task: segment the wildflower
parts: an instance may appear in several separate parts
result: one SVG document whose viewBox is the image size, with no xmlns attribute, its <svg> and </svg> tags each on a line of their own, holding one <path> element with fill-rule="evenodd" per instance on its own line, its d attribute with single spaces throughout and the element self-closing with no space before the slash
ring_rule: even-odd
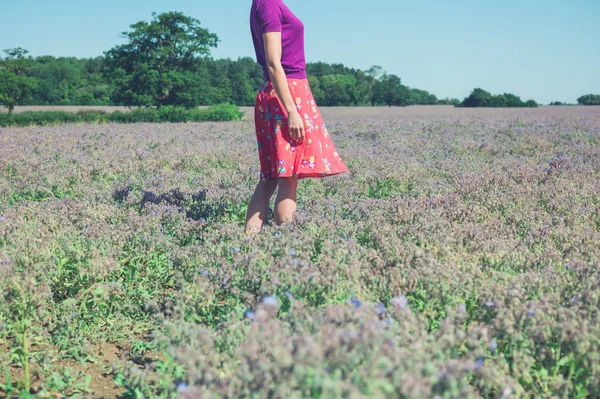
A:
<svg viewBox="0 0 600 399">
<path fill-rule="evenodd" d="M 495 307 L 495 303 L 492 301 L 488 301 L 484 303 L 486 304 L 485 305 L 488 307 Z"/>
<path fill-rule="evenodd" d="M 482 358 L 478 358 L 475 362 L 475 371 L 484 365 L 484 359 Z"/>
<path fill-rule="evenodd" d="M 263 303 L 266 305 L 278 307 L 279 305 L 278 301 L 275 295 L 271 295 L 273 296 L 265 296 L 263 299 Z"/>
<path fill-rule="evenodd" d="M 292 264 L 297 265 L 295 266 L 299 265 L 300 261 L 297 259 L 293 259 L 292 262 Z"/>
<path fill-rule="evenodd" d="M 565 262 L 565 268 L 568 270 L 572 269 L 571 268 L 570 264 L 567 262 Z"/>
<path fill-rule="evenodd" d="M 460 313 L 465 313 L 466 311 L 466 305 L 464 304 L 459 304 L 457 308 Z"/>
<path fill-rule="evenodd" d="M 288 255 L 293 256 L 295 256 L 296 255 L 296 251 L 293 249 L 289 249 L 288 251 Z"/>
<path fill-rule="evenodd" d="M 490 341 L 489 349 L 493 352 L 495 352 L 497 348 L 497 342 L 495 338 L 491 338 L 493 339 Z"/>
<path fill-rule="evenodd" d="M 294 299 L 293 295 L 289 292 L 285 292 L 285 295 L 288 299 L 293 300 L 294 300 Z"/>
<path fill-rule="evenodd" d="M 183 393 L 187 392 L 188 386 L 187 384 L 183 382 L 179 382 L 177 385 L 177 388 L 178 392 Z"/>
<path fill-rule="evenodd" d="M 252 321 L 256 320 L 256 318 L 254 312 L 252 310 L 248 310 L 244 313 L 244 317 L 245 317 Z"/>
<path fill-rule="evenodd" d="M 377 313 L 377 315 L 381 315 L 385 313 L 385 305 L 382 303 L 380 303 L 376 305 L 375 306 Z"/>
<path fill-rule="evenodd" d="M 350 297 L 350 303 L 354 305 L 356 307 L 354 308 L 359 308 L 361 305 L 360 301 L 357 299 L 352 297 L 351 299 Z"/>
<path fill-rule="evenodd" d="M 408 303 L 408 299 L 403 295 L 399 296 L 401 297 L 394 297 L 391 299 L 391 303 L 395 306 L 399 306 L 400 308 L 405 309 L 406 308 Z"/>
<path fill-rule="evenodd" d="M 537 313 L 533 310 L 528 310 L 527 315 L 527 316 L 531 316 L 530 317 L 535 315 Z"/>
<path fill-rule="evenodd" d="M 210 272 L 206 270 L 204 270 L 200 273 L 204 276 L 206 276 L 210 275 Z"/>
<path fill-rule="evenodd" d="M 236 254 L 240 252 L 240 248 L 236 247 L 234 249 L 233 247 L 233 252 Z"/>
</svg>

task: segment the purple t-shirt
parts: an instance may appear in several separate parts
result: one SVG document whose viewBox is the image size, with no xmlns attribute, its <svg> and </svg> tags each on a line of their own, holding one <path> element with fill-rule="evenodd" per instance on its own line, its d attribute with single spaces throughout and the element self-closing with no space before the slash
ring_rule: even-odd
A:
<svg viewBox="0 0 600 399">
<path fill-rule="evenodd" d="M 266 62 L 266 57 L 264 47 L 263 33 L 270 32 L 281 32 L 282 49 L 281 62 L 287 78 L 306 78 L 306 67 L 304 47 L 304 26 L 300 19 L 295 16 L 283 2 L 282 0 L 253 0 L 250 16 L 250 25 L 257 61 L 261 66 L 263 70 L 263 76 L 266 81 L 270 80 Z"/>
</svg>

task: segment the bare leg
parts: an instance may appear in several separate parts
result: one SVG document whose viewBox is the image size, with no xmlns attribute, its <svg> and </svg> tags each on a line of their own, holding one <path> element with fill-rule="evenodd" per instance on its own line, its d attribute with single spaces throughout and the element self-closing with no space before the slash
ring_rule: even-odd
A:
<svg viewBox="0 0 600 399">
<path fill-rule="evenodd" d="M 296 202 L 297 195 L 298 175 L 288 178 L 278 178 L 278 193 L 276 198 L 274 219 L 277 225 L 280 225 L 288 221 L 292 220 L 297 205 Z"/>
<path fill-rule="evenodd" d="M 249 234 L 260 231 L 267 217 L 268 212 L 269 202 L 274 193 L 274 192 L 277 187 L 277 180 L 261 180 L 257 185 L 249 204 L 247 213 L 245 233 Z"/>
</svg>

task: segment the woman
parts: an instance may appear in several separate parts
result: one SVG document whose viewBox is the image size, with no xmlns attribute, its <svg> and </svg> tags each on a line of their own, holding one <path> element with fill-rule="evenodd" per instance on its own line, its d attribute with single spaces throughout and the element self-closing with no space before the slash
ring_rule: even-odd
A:
<svg viewBox="0 0 600 399">
<path fill-rule="evenodd" d="M 334 147 L 313 97 L 307 80 L 304 47 L 304 25 L 281 0 L 253 0 L 250 18 L 250 25 L 257 61 L 261 65 L 265 82 L 257 94 L 254 117 L 260 163 L 260 179 L 248 206 L 246 233 L 259 232 L 266 220 L 270 198 L 278 188 L 273 219 L 278 225 L 291 220 L 296 209 L 296 194 L 298 179 L 309 177 L 319 178 L 347 172 L 347 168 Z"/>
</svg>

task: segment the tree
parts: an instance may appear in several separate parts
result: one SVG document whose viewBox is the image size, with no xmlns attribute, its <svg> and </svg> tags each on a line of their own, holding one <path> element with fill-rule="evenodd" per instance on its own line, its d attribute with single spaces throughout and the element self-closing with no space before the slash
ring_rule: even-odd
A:
<svg viewBox="0 0 600 399">
<path fill-rule="evenodd" d="M 510 93 L 506 93 L 494 96 L 482 89 L 476 88 L 463 102 L 454 106 L 459 107 L 536 107 L 539 105 L 533 100 L 528 100 L 527 102 L 523 102 L 518 96 Z"/>
<path fill-rule="evenodd" d="M 7 56 L 4 60 L 0 59 L 0 103 L 8 108 L 8 112 L 12 113 L 16 105 L 21 105 L 30 97 L 37 87 L 37 83 L 36 79 L 25 76 L 25 72 L 30 68 L 32 61 L 24 56 L 29 52 L 21 48 L 3 50 Z"/>
<path fill-rule="evenodd" d="M 320 89 L 322 93 L 323 97 L 322 105 L 327 106 L 345 106 L 358 105 L 360 95 L 357 89 L 357 79 L 351 74 L 333 74 L 323 76 L 319 81 Z"/>
<path fill-rule="evenodd" d="M 261 85 L 263 80 L 261 68 L 255 60 L 249 57 L 243 57 L 231 63 L 228 73 L 229 80 L 231 84 L 232 100 L 233 103 L 240 106 L 250 106 L 254 105 L 257 90 Z"/>
<path fill-rule="evenodd" d="M 577 101 L 580 105 L 600 105 L 600 95 L 588 94 L 578 98 Z"/>
<path fill-rule="evenodd" d="M 456 106 L 460 104 L 461 103 L 460 100 L 459 100 L 455 98 L 447 98 L 447 97 L 443 99 L 439 99 L 437 102 L 437 105 L 452 105 Z"/>
<path fill-rule="evenodd" d="M 365 74 L 368 79 L 369 90 L 368 93 L 371 106 L 375 106 L 375 98 L 374 91 L 377 84 L 381 77 L 385 75 L 385 72 L 381 66 L 377 65 L 374 65 L 366 71 Z"/>
<path fill-rule="evenodd" d="M 210 56 L 210 47 L 217 47 L 218 37 L 200 26 L 200 21 L 178 12 L 167 12 L 158 15 L 152 12 L 153 20 L 149 23 L 142 21 L 129 26 L 133 31 L 122 33 L 122 37 L 129 41 L 125 44 L 116 46 L 105 53 L 106 59 L 105 75 L 111 80 L 113 101 L 129 106 L 145 106 L 182 105 L 190 109 L 200 104 L 198 93 L 203 87 L 203 80 L 194 75 L 200 58 Z"/>
<path fill-rule="evenodd" d="M 29 74 L 37 79 L 39 89 L 36 94 L 37 99 L 43 104 L 70 105 L 78 105 L 79 89 L 84 86 L 83 77 L 85 73 L 85 65 L 75 58 L 62 58 L 56 59 L 52 56 L 50 61 L 47 56 L 43 58 L 44 62 L 36 62 L 30 69 Z"/>
<path fill-rule="evenodd" d="M 384 74 L 380 80 L 376 84 L 373 91 L 373 103 L 383 103 L 389 106 L 404 106 L 409 105 L 410 96 L 411 94 L 408 88 L 401 83 L 401 80 L 398 76 L 391 74 L 392 75 Z"/>
<path fill-rule="evenodd" d="M 533 100 L 527 100 L 525 104 L 527 106 L 525 107 L 537 108 L 538 106 L 537 102 Z"/>
<path fill-rule="evenodd" d="M 472 92 L 459 106 L 464 107 L 488 107 L 492 106 L 492 102 L 493 100 L 492 95 L 488 92 L 480 88 L 475 88 Z"/>
</svg>

